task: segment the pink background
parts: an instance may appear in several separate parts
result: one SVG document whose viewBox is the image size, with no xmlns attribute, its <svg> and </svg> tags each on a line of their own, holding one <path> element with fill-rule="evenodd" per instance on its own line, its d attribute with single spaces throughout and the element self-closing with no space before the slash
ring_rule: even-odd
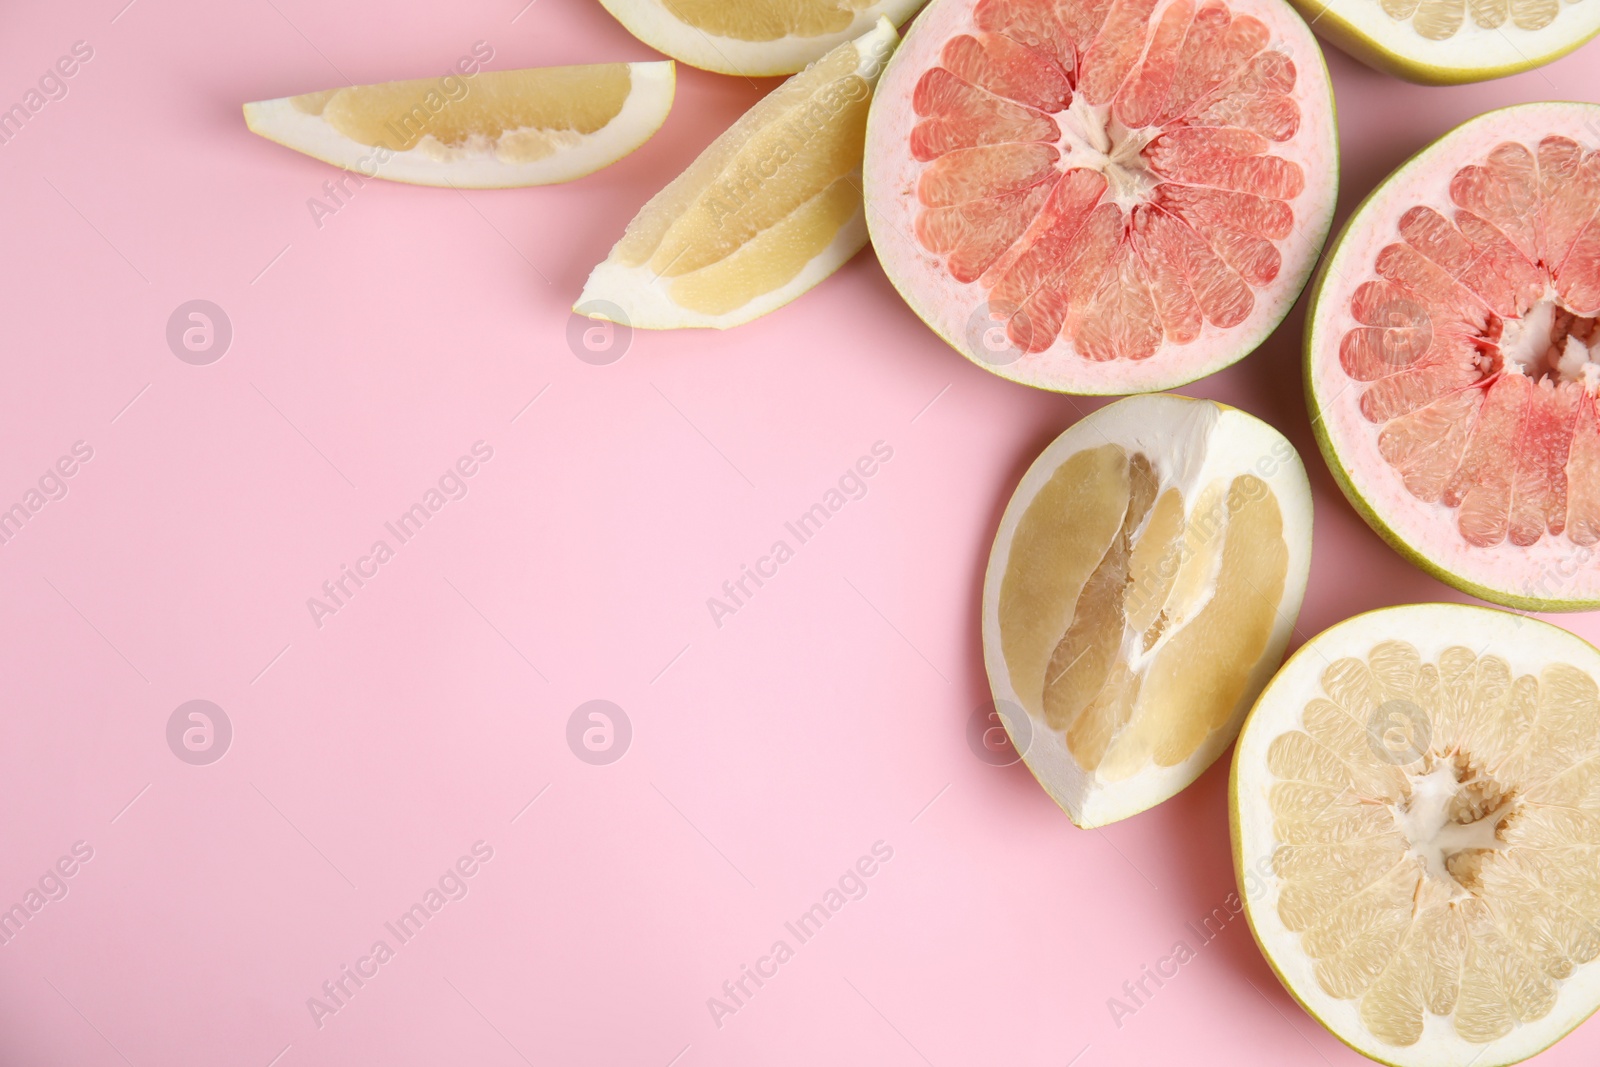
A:
<svg viewBox="0 0 1600 1067">
<path fill-rule="evenodd" d="M 3 294 L 7 357 L 0 399 L 0 507 L 16 502 L 80 439 L 94 455 L 0 552 L 2 905 L 18 901 L 80 840 L 94 855 L 0 952 L 0 1065 L 816 1064 L 1359 1063 L 1282 992 L 1237 919 L 1119 1028 L 1106 1003 L 1232 893 L 1223 763 L 1168 805 L 1097 833 L 1075 830 L 1020 767 L 985 766 L 967 746 L 966 723 L 986 694 L 976 622 L 981 571 L 1001 508 L 1029 460 L 1095 402 L 1034 392 L 985 373 L 946 348 L 900 303 L 868 253 L 793 306 L 731 333 L 636 334 L 620 363 L 590 366 L 568 349 L 569 303 L 637 207 L 770 85 L 682 69 L 672 118 L 638 154 L 562 188 L 463 193 L 372 182 L 318 228 L 306 204 L 337 172 L 247 133 L 239 102 L 343 84 L 439 73 L 483 39 L 496 68 L 654 57 L 591 0 L 329 5 L 300 0 L 13 5 L 0 41 L 0 105 L 10 106 L 78 39 L 95 55 L 0 153 L 7 226 Z M 1367 607 L 1458 596 L 1403 563 L 1343 503 L 1314 448 L 1300 395 L 1298 312 L 1254 357 L 1188 391 L 1238 404 L 1278 425 L 1304 453 L 1318 497 L 1314 572 L 1295 642 Z M 1463 119 L 1511 101 L 1596 98 L 1595 46 L 1540 71 L 1472 88 L 1409 87 L 1330 53 L 1344 142 L 1342 214 L 1403 157 Z M 305 603 L 481 439 L 494 457 L 345 607 L 316 627 Z M 744 608 L 715 627 L 705 604 L 880 439 L 894 457 Z M 481 839 L 494 857 L 320 1029 L 306 1004 L 431 886 Z M 758 956 L 880 839 L 894 858 L 719 1029 L 706 1002 Z M 235 337 L 218 363 L 181 363 L 164 341 L 169 314 L 197 297 L 225 308 Z M 220 704 L 235 730 L 224 759 L 193 767 L 167 748 L 167 718 L 192 698 Z M 608 767 L 581 763 L 564 739 L 573 709 L 603 697 L 631 718 L 632 748 Z M 1600 1025 L 1588 1026 L 1538 1062 L 1593 1064 Z M 1568 615 L 1561 624 L 1600 639 L 1600 621 Z"/>
</svg>

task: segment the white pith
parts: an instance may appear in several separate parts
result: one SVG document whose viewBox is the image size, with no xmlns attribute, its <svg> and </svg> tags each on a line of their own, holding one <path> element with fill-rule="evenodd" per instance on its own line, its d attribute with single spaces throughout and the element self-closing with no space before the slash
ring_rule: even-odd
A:
<svg viewBox="0 0 1600 1067">
<path fill-rule="evenodd" d="M 1545 536 L 1532 546 L 1518 547 L 1507 541 L 1489 548 L 1472 547 L 1458 532 L 1456 509 L 1412 497 L 1378 448 L 1380 425 L 1368 422 L 1357 407 L 1364 384 L 1352 381 L 1339 365 L 1339 346 L 1346 332 L 1358 325 L 1350 309 L 1356 287 L 1377 276 L 1374 264 L 1383 246 L 1399 241 L 1398 220 L 1405 211 L 1421 203 L 1449 215 L 1454 209 L 1448 186 L 1460 167 L 1481 162 L 1501 141 L 1517 141 L 1534 149 L 1545 135 L 1565 135 L 1592 151 L 1600 129 L 1600 105 L 1573 103 L 1540 103 L 1515 106 L 1486 114 L 1451 131 L 1402 165 L 1361 204 L 1328 255 L 1308 313 L 1307 355 L 1308 389 L 1313 423 L 1319 423 L 1334 454 L 1328 458 L 1383 531 L 1421 557 L 1439 577 L 1488 600 L 1549 610 L 1571 610 L 1600 602 L 1600 546 L 1579 547 L 1565 536 Z M 1511 333 L 1513 353 L 1534 347 L 1536 335 L 1524 324 Z M 1600 368 L 1578 367 L 1578 375 L 1587 385 L 1600 381 Z"/>
<path fill-rule="evenodd" d="M 1260 344 L 1288 312 L 1309 277 L 1330 225 L 1337 192 L 1337 150 L 1331 88 L 1318 44 L 1296 12 L 1276 0 L 1229 0 L 1230 11 L 1259 19 L 1272 34 L 1268 47 L 1286 51 L 1294 59 L 1301 128 L 1290 142 L 1272 145 L 1269 151 L 1302 167 L 1306 189 L 1291 202 L 1295 228 L 1286 239 L 1275 242 L 1283 258 L 1279 276 L 1265 288 L 1254 290 L 1255 306 L 1247 320 L 1228 330 L 1205 324 L 1198 338 L 1186 345 L 1165 345 L 1149 359 L 1091 362 L 1077 355 L 1070 344 L 1059 339 L 1044 352 L 1023 354 L 1012 362 L 998 364 L 969 342 L 973 317 L 987 306 L 988 290 L 978 282 L 964 283 L 951 279 L 941 256 L 924 249 L 915 237 L 917 179 L 927 165 L 912 159 L 908 138 L 918 119 L 911 103 L 922 72 L 937 64 L 943 44 L 955 35 L 980 33 L 973 19 L 974 0 L 934 0 L 914 21 L 880 81 L 869 115 L 864 175 L 868 229 L 885 272 L 913 310 L 947 343 L 984 369 L 1026 385 L 1079 394 L 1121 394 L 1162 390 L 1185 384 L 1236 362 Z M 1126 159 L 1094 149 L 1098 136 L 1090 114 L 1100 114 L 1099 131 L 1106 131 L 1102 107 L 1078 109 L 1051 116 L 1063 129 L 1062 148 L 1102 173 Z M 1119 166 L 1111 194 L 1125 207 L 1142 200 L 1141 175 Z M 1124 151 L 1157 130 L 1142 130 L 1116 144 Z M 1161 0 L 1151 17 L 1153 26 L 1172 0 Z"/>
<path fill-rule="evenodd" d="M 896 26 L 902 24 L 924 0 L 880 0 L 860 9 L 849 26 L 838 32 L 811 37 L 788 36 L 769 41 L 751 41 L 710 33 L 685 23 L 672 14 L 661 0 L 601 0 L 606 9 L 639 40 L 663 53 L 692 66 L 713 72 L 756 77 L 793 74 L 845 41 L 854 39 L 871 30 L 879 17 L 886 17 Z"/>
<path fill-rule="evenodd" d="M 1373 1037 L 1359 1017 L 1359 1000 L 1335 998 L 1323 991 L 1315 973 L 1315 961 L 1301 949 L 1301 935 L 1286 928 L 1277 912 L 1282 884 L 1273 872 L 1272 855 L 1278 846 L 1269 791 L 1275 779 L 1268 769 L 1267 752 L 1274 738 L 1303 726 L 1305 704 L 1323 695 L 1319 679 L 1330 663 L 1345 657 L 1364 658 L 1380 641 L 1403 640 L 1416 648 L 1424 662 L 1436 662 L 1447 647 L 1461 646 L 1506 660 L 1513 675 L 1537 674 L 1550 662 L 1566 663 L 1600 679 L 1600 651 L 1551 624 L 1494 609 L 1451 604 L 1424 604 L 1380 609 L 1344 621 L 1319 634 L 1295 653 L 1262 693 L 1238 738 L 1231 783 L 1235 861 L 1247 917 L 1258 944 L 1291 994 L 1335 1036 L 1368 1057 L 1398 1067 L 1505 1067 L 1542 1051 L 1587 1018 L 1600 1003 L 1600 963 L 1582 964 L 1570 978 L 1560 980 L 1555 1008 L 1541 1020 L 1520 1025 L 1503 1038 L 1486 1045 L 1466 1041 L 1456 1033 L 1452 1018 L 1424 1013 L 1423 1037 L 1410 1047 L 1392 1046 Z M 1430 860 L 1480 845 L 1497 820 L 1491 816 L 1440 836 L 1436 829 L 1440 816 L 1429 806 L 1455 785 L 1447 768 L 1433 780 L 1412 776 L 1413 787 L 1422 782 L 1423 794 L 1402 829 L 1412 839 L 1414 853 Z"/>
<path fill-rule="evenodd" d="M 562 144 L 553 154 L 534 161 L 502 159 L 485 137 L 461 146 L 446 146 L 429 135 L 407 151 L 380 153 L 377 147 L 348 138 L 319 116 L 302 110 L 288 97 L 244 104 L 247 126 L 257 134 L 318 159 L 361 175 L 414 184 L 468 188 L 502 188 L 554 184 L 577 179 L 611 164 L 645 143 L 665 121 L 675 94 L 675 71 L 672 61 L 629 64 L 631 90 L 619 113 L 605 126 L 587 135 L 565 130 L 557 138 Z"/>
<path fill-rule="evenodd" d="M 1111 443 L 1146 454 L 1156 467 L 1162 487 L 1178 486 L 1184 495 L 1185 523 L 1192 522 L 1200 487 L 1248 473 L 1261 477 L 1278 499 L 1288 556 L 1283 595 L 1270 639 L 1228 724 L 1210 734 L 1186 760 L 1169 768 L 1152 765 L 1130 777 L 1113 782 L 1081 768 L 1065 743 L 1065 735 L 1052 730 L 1042 717 L 1030 714 L 1026 737 L 1003 715 L 1014 744 L 1038 781 L 1079 827 L 1094 827 L 1131 816 L 1172 796 L 1194 781 L 1231 742 L 1254 697 L 1275 670 L 1291 635 L 1309 572 L 1312 516 L 1309 484 L 1297 453 L 1274 428 L 1246 413 L 1209 401 L 1164 394 L 1128 398 L 1096 411 L 1065 431 L 1034 461 L 1015 490 L 1000 522 L 986 571 L 981 611 L 985 662 L 994 700 L 1008 707 L 1024 707 L 1012 683 L 1000 639 L 1000 591 L 1016 529 L 1031 502 L 1062 463 L 1077 452 Z"/>
<path fill-rule="evenodd" d="M 649 263 L 630 265 L 621 261 L 615 250 L 591 272 L 573 309 L 594 318 L 617 319 L 634 328 L 667 329 L 694 327 L 724 329 L 746 323 L 788 303 L 832 274 L 867 243 L 867 229 L 862 210 L 858 208 L 827 246 L 813 258 L 788 282 L 724 314 L 709 314 L 682 307 L 672 299 L 671 287 L 676 277 L 660 275 Z M 871 86 L 883 69 L 883 56 L 895 46 L 898 34 L 886 19 L 881 19 L 875 27 L 854 43 L 860 60 L 855 72 Z M 848 178 L 859 186 L 859 170 Z"/>
<path fill-rule="evenodd" d="M 1411 21 L 1390 18 L 1378 0 L 1293 0 L 1294 4 L 1320 32 L 1342 46 L 1341 37 L 1356 37 L 1352 50 L 1359 59 L 1414 80 L 1455 83 L 1496 78 L 1543 64 L 1565 53 L 1600 29 L 1600 6 L 1589 0 L 1563 0 L 1555 20 L 1539 30 L 1521 30 L 1509 19 L 1497 28 L 1476 25 L 1469 11 L 1460 29 L 1449 38 L 1434 41 L 1417 32 Z"/>
<path fill-rule="evenodd" d="M 1057 147 L 1061 153 L 1064 169 L 1089 169 L 1101 173 L 1108 182 L 1108 197 L 1126 209 L 1147 201 L 1156 182 L 1140 157 L 1140 153 L 1162 130 L 1155 126 L 1128 129 L 1112 116 L 1110 106 L 1090 104 L 1080 96 L 1075 96 L 1068 108 L 1056 117 L 1061 134 Z"/>
</svg>

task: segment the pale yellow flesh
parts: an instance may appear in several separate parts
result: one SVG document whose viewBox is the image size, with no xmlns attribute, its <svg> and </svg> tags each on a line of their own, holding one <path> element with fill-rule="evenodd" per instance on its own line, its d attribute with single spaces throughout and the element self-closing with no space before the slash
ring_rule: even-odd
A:
<svg viewBox="0 0 1600 1067">
<path fill-rule="evenodd" d="M 1381 0 L 1384 12 L 1397 21 L 1409 20 L 1418 34 L 1430 40 L 1445 40 L 1454 36 L 1468 20 L 1485 29 L 1495 29 L 1508 25 L 1527 31 L 1541 30 L 1555 20 L 1562 5 L 1562 0 Z"/>
<path fill-rule="evenodd" d="M 1559 982 L 1600 954 L 1600 690 L 1587 672 L 1556 662 L 1535 675 L 1514 676 L 1504 659 L 1456 646 L 1427 663 L 1404 640 L 1377 643 L 1364 658 L 1338 659 L 1322 673 L 1322 695 L 1305 706 L 1301 727 L 1274 738 L 1267 752 L 1275 840 L 1273 870 L 1282 883 L 1277 914 L 1315 963 L 1316 981 L 1329 996 L 1358 1001 L 1362 1022 L 1378 1040 L 1399 1048 L 1419 1042 L 1427 1015 L 1449 1016 L 1463 1040 L 1485 1045 L 1551 1013 Z"/>
<path fill-rule="evenodd" d="M 1190 509 L 1179 486 L 1162 487 L 1156 466 L 1143 454 L 1109 444 L 1069 456 L 1032 500 L 1016 528 L 999 596 L 1001 646 L 1013 688 L 1026 708 L 1065 737 L 1066 746 L 1079 766 L 1107 781 L 1127 779 L 1148 768 L 1180 765 L 1228 722 L 1272 636 L 1288 573 L 1288 552 L 1278 500 L 1266 483 L 1250 474 L 1202 485 Z"/>
<path fill-rule="evenodd" d="M 689 168 L 643 207 L 613 251 L 612 259 L 628 267 L 647 267 L 655 278 L 670 279 L 669 296 L 680 307 L 703 314 L 722 315 L 789 283 L 862 210 L 859 178 L 871 85 L 857 73 L 859 58 L 855 44 L 845 43 L 772 91 L 711 145 Z"/>
<path fill-rule="evenodd" d="M 569 142 L 603 128 L 619 115 L 631 91 L 631 73 L 627 63 L 480 72 L 470 78 L 431 78 L 340 88 L 291 98 L 297 109 L 320 117 L 334 129 L 359 144 L 384 147 L 397 152 L 413 149 L 423 142 L 449 149 L 484 145 L 509 162 L 530 162 L 547 157 Z"/>
<path fill-rule="evenodd" d="M 742 0 L 736 3 L 725 0 L 663 0 L 668 12 L 682 22 L 708 34 L 754 42 L 771 41 L 789 36 L 816 37 L 844 31 L 850 26 L 857 13 L 871 6 L 874 0 Z"/>
</svg>

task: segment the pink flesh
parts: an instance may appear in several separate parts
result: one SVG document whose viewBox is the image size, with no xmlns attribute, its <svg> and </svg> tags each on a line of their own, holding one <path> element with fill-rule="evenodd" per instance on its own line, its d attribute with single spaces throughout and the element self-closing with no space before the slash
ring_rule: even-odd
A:
<svg viewBox="0 0 1600 1067">
<path fill-rule="evenodd" d="M 1009 339 L 1026 352 L 1044 351 L 1063 338 L 1089 360 L 1147 359 L 1166 346 L 1192 343 L 1206 325 L 1227 330 L 1243 322 L 1255 307 L 1255 291 L 1273 283 L 1282 267 L 1278 246 L 1294 229 L 1292 202 L 1306 186 L 1300 166 L 1271 153 L 1298 132 L 1294 64 L 1284 53 L 1270 49 L 1267 27 L 1253 17 L 1233 15 L 1220 0 L 1176 0 L 1154 18 L 1155 0 L 977 0 L 973 18 L 980 32 L 952 37 L 915 87 L 911 152 L 925 166 L 916 188 L 921 204 L 914 231 L 924 248 L 942 257 L 953 279 L 983 287 L 992 311 L 1005 317 Z M 1065 167 L 1061 121 L 1075 97 L 1096 108 L 1118 133 L 1140 129 L 1147 141 L 1135 165 L 1145 171 L 1147 187 L 1120 202 L 1099 169 Z"/>
<path fill-rule="evenodd" d="M 1358 324 L 1341 339 L 1339 358 L 1344 374 L 1363 384 L 1359 405 L 1367 420 L 1381 425 L 1378 447 L 1413 497 L 1456 509 L 1456 524 L 1463 539 L 1473 546 L 1532 545 L 1547 536 L 1565 536 L 1581 546 L 1600 542 L 1600 437 L 1593 386 L 1554 367 L 1568 335 L 1600 348 L 1600 159 L 1565 137 L 1550 136 L 1533 148 L 1512 141 L 1498 145 L 1479 163 L 1458 169 L 1449 185 L 1450 206 L 1415 206 L 1400 216 L 1397 241 L 1379 251 L 1374 278 L 1357 286 L 1349 307 Z M 1500 348 L 1536 304 L 1553 292 L 1557 303 L 1548 352 L 1526 370 Z"/>
</svg>

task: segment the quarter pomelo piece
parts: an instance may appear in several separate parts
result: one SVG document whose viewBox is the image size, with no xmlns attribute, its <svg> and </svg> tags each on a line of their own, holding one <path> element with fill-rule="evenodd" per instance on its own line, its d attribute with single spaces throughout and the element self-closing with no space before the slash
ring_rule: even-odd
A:
<svg viewBox="0 0 1600 1067">
<path fill-rule="evenodd" d="M 1281 659 L 1304 594 L 1311 546 L 1311 499 L 1304 469 L 1292 445 L 1268 424 L 1223 404 L 1171 395 L 1131 397 L 1090 414 L 1056 439 L 1029 468 L 1004 512 L 987 567 L 982 607 L 985 660 L 997 711 L 1034 776 L 1077 825 L 1091 828 L 1135 814 L 1177 793 L 1202 773 L 1233 740 L 1244 714 Z"/>
<path fill-rule="evenodd" d="M 872 28 L 879 17 L 886 17 L 897 26 L 906 20 L 925 0 L 601 0 L 605 7 L 630 33 L 653 48 L 691 66 L 720 73 L 755 77 L 795 73 L 842 43 L 857 38 Z"/>
<path fill-rule="evenodd" d="M 1536 1054 L 1568 1033 L 1600 1005 L 1600 786 L 1600 652 L 1574 635 L 1537 620 L 1479 606 L 1428 604 L 1376 610 L 1335 625 L 1299 649 L 1261 694 L 1238 740 L 1230 788 L 1233 843 L 1246 916 L 1263 953 L 1291 994 L 1339 1039 L 1370 1058 L 1399 1067 L 1502 1067 Z"/>
<path fill-rule="evenodd" d="M 1571 52 L 1600 31 L 1600 6 L 1580 0 L 1292 0 L 1321 36 L 1370 66 L 1402 78 L 1427 84 L 1454 84 L 1498 78 L 1541 66 Z"/>
<path fill-rule="evenodd" d="M 1595 395 L 1600 386 L 1600 329 L 1600 153 L 1600 106 L 1552 102 L 1511 107 L 1468 121 L 1413 157 L 1376 189 L 1350 219 L 1319 274 L 1308 313 L 1306 382 L 1313 423 L 1328 465 L 1352 502 L 1375 529 L 1417 564 L 1456 587 L 1493 602 L 1541 611 L 1600 607 L 1600 424 Z"/>
<path fill-rule="evenodd" d="M 354 86 L 244 104 L 245 121 L 253 132 L 313 157 L 363 175 L 416 184 L 478 188 L 543 185 L 573 180 L 613 163 L 642 145 L 664 122 L 674 98 L 675 72 L 671 61 L 524 69 Z"/>
<path fill-rule="evenodd" d="M 891 23 L 882 18 L 871 32 L 841 45 L 769 93 L 704 150 L 688 168 L 643 206 L 607 257 L 591 273 L 574 308 L 579 313 L 650 329 L 736 326 L 785 305 L 829 276 L 864 246 L 866 239 L 860 184 L 865 117 L 875 81 L 899 39 Z"/>
<path fill-rule="evenodd" d="M 1319 47 L 1301 19 L 1281 0 L 934 0 L 913 25 L 883 77 L 869 118 L 865 186 L 873 246 L 889 278 L 918 315 L 955 349 L 991 371 L 1025 384 L 1074 393 L 1114 394 L 1160 390 L 1195 380 L 1245 357 L 1278 325 L 1304 286 L 1325 238 L 1336 198 L 1337 154 L 1331 90 Z"/>
</svg>

